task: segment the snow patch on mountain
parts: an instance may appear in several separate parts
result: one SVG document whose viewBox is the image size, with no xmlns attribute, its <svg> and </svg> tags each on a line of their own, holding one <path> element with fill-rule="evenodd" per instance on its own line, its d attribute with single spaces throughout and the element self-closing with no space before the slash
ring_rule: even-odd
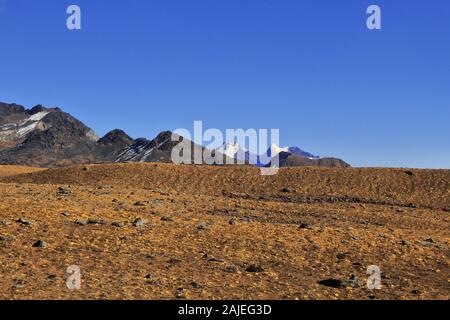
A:
<svg viewBox="0 0 450 320">
<path fill-rule="evenodd" d="M 39 122 L 49 114 L 48 110 L 47 111 L 39 112 L 31 116 L 25 120 L 19 123 L 13 123 L 7 124 L 0 126 L 0 141 L 14 141 L 18 139 L 22 139 L 31 132 L 35 130 Z"/>
</svg>

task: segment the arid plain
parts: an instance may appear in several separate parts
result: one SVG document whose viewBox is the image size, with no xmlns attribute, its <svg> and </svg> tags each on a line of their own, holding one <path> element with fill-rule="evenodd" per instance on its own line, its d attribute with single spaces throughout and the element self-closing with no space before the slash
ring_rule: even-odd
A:
<svg viewBox="0 0 450 320">
<path fill-rule="evenodd" d="M 122 163 L 118 164 L 84 165 L 44 170 L 32 168 L 8 166 L 0 167 L 0 299 L 449 299 L 450 280 L 449 253 L 450 170 L 368 169 L 338 168 L 283 168 L 276 176 L 261 176 L 259 169 L 245 166 L 220 167 Z M 67 266 L 78 265 L 81 271 L 81 290 L 69 290 L 66 284 Z M 367 289 L 367 267 L 377 265 L 381 271 L 381 290 Z"/>
</svg>

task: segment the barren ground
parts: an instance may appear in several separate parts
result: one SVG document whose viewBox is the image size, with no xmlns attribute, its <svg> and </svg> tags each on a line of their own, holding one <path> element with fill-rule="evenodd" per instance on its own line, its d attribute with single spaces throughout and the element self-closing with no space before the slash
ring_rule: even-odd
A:
<svg viewBox="0 0 450 320">
<path fill-rule="evenodd" d="M 450 170 L 361 169 L 287 168 L 272 177 L 261 177 L 258 169 L 247 167 L 178 166 L 166 164 L 112 164 L 104 165 L 78 166 L 47 170 L 13 167 L 0 167 L 0 299 L 449 299 L 450 278 L 449 251 Z M 67 269 L 71 264 L 81 267 L 82 290 L 72 291 L 66 287 Z M 376 264 L 382 271 L 382 290 L 368 290 L 366 268 Z M 327 279 L 348 280 L 354 274 L 360 285 L 337 288 L 318 283 Z M 32 247 L 39 239 L 45 241 L 46 248 Z"/>
</svg>

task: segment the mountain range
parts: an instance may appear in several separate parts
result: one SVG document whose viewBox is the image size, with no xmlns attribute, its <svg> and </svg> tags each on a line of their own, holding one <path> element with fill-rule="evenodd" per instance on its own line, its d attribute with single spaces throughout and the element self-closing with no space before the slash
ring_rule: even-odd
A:
<svg viewBox="0 0 450 320">
<path fill-rule="evenodd" d="M 17 104 L 0 103 L 0 164 L 24 165 L 42 167 L 55 167 L 76 164 L 82 164 L 112 162 L 171 162 L 172 149 L 180 142 L 172 141 L 172 132 L 168 131 L 162 132 L 152 140 L 144 138 L 133 139 L 122 130 L 116 129 L 111 131 L 101 138 L 96 135 L 94 131 L 77 119 L 58 108 L 49 108 L 39 105 L 29 109 Z M 321 158 L 304 151 L 297 147 L 280 148 L 274 144 L 266 151 L 266 156 L 271 157 L 279 155 L 279 167 L 292 166 L 307 166 L 350 167 L 347 163 L 340 159 L 334 158 Z M 237 144 L 227 143 L 215 150 L 211 154 L 222 157 L 225 163 L 230 163 L 238 159 L 245 164 L 262 165 L 260 160 L 262 155 L 254 155 Z M 179 136 L 179 141 L 187 142 L 191 147 L 191 160 L 196 151 L 203 152 L 205 148 Z"/>
</svg>

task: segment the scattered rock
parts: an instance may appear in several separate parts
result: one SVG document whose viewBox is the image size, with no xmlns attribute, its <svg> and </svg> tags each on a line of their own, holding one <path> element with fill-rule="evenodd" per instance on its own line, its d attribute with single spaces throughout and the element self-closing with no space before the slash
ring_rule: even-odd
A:
<svg viewBox="0 0 450 320">
<path fill-rule="evenodd" d="M 199 289 L 204 287 L 204 285 L 200 283 L 194 281 L 190 283 L 191 286 L 196 289 Z"/>
<path fill-rule="evenodd" d="M 4 241 L 6 242 L 11 241 L 15 239 L 13 236 L 0 236 L 0 241 Z"/>
<path fill-rule="evenodd" d="M 1 220 L 0 222 L 0 226 L 1 225 L 7 226 L 12 224 L 10 221 L 6 220 Z"/>
<path fill-rule="evenodd" d="M 417 289 L 415 289 L 411 291 L 411 293 L 416 295 L 421 294 L 421 291 Z"/>
<path fill-rule="evenodd" d="M 153 278 L 153 275 L 151 273 L 147 274 L 144 278 L 150 280 L 154 279 Z"/>
<path fill-rule="evenodd" d="M 256 264 L 252 264 L 248 266 L 245 270 L 246 272 L 255 273 L 263 272 L 264 270 L 261 265 Z"/>
<path fill-rule="evenodd" d="M 430 237 L 429 237 L 425 239 L 424 238 L 424 242 L 429 243 L 436 243 L 434 239 Z"/>
<path fill-rule="evenodd" d="M 141 227 L 145 226 L 148 222 L 148 220 L 147 219 L 139 218 L 137 219 L 133 222 L 133 226 L 136 227 Z"/>
<path fill-rule="evenodd" d="M 163 216 L 162 218 L 161 216 L 161 221 L 172 222 L 174 221 L 173 217 L 169 216 Z"/>
<path fill-rule="evenodd" d="M 229 221 L 229 224 L 232 225 L 236 225 L 237 223 L 236 219 L 235 218 L 231 218 Z"/>
<path fill-rule="evenodd" d="M 446 212 L 450 212 L 450 207 L 447 207 L 443 208 L 443 211 Z"/>
<path fill-rule="evenodd" d="M 21 218 L 16 221 L 16 222 L 23 225 L 31 225 L 32 223 L 31 221 L 23 218 Z"/>
<path fill-rule="evenodd" d="M 87 224 L 94 225 L 100 225 L 105 224 L 105 221 L 101 219 L 89 218 L 87 222 Z"/>
<path fill-rule="evenodd" d="M 303 229 L 312 230 L 313 228 L 314 227 L 310 224 L 307 223 L 303 223 L 299 225 L 299 229 Z"/>
<path fill-rule="evenodd" d="M 47 248 L 47 243 L 43 240 L 39 240 L 33 244 L 33 247 L 36 248 Z"/>
<path fill-rule="evenodd" d="M 346 287 L 349 287 L 356 288 L 360 287 L 360 282 L 359 278 L 355 275 L 351 275 L 351 277 L 347 280 L 345 282 Z"/>
<path fill-rule="evenodd" d="M 186 299 L 186 290 L 182 288 L 178 288 L 175 294 L 175 298 L 178 299 Z"/>
<path fill-rule="evenodd" d="M 145 206 L 146 205 L 145 202 L 141 201 L 137 201 L 137 202 L 133 204 L 136 206 Z"/>
<path fill-rule="evenodd" d="M 346 254 L 342 253 L 340 253 L 336 255 L 337 259 L 342 260 L 346 258 Z"/>
<path fill-rule="evenodd" d="M 237 273 L 238 271 L 238 267 L 235 265 L 227 265 L 223 270 L 224 272 L 231 273 Z"/>
<path fill-rule="evenodd" d="M 410 244 L 409 241 L 405 240 L 402 239 L 400 242 L 400 244 L 406 246 Z"/>
<path fill-rule="evenodd" d="M 206 222 L 202 222 L 198 224 L 197 227 L 198 230 L 205 230 L 209 227 L 208 226 Z"/>
<path fill-rule="evenodd" d="M 172 258 L 168 260 L 168 264 L 171 266 L 178 264 L 182 261 L 181 260 L 173 258 Z"/>
<path fill-rule="evenodd" d="M 55 275 L 49 275 L 47 278 L 47 279 L 52 281 L 56 279 L 58 277 Z"/>
<path fill-rule="evenodd" d="M 295 192 L 292 188 L 286 187 L 281 190 L 283 193 L 291 193 Z"/>
<path fill-rule="evenodd" d="M 212 262 L 218 262 L 223 263 L 224 261 L 223 259 L 212 257 L 211 257 L 207 259 L 209 260 L 207 261 Z"/>
<path fill-rule="evenodd" d="M 77 225 L 82 226 L 83 226 L 87 225 L 87 221 L 83 219 L 77 219 L 77 221 L 76 219 L 74 223 Z"/>
<path fill-rule="evenodd" d="M 395 211 L 398 213 L 403 213 L 404 211 L 404 209 L 399 208 Z"/>
<path fill-rule="evenodd" d="M 65 217 L 69 217 L 70 215 L 70 213 L 66 212 L 62 212 L 61 215 Z"/>
<path fill-rule="evenodd" d="M 71 194 L 71 191 L 68 189 L 63 187 L 59 187 L 57 192 L 58 192 L 59 195 L 67 195 Z"/>
<path fill-rule="evenodd" d="M 25 281 L 23 280 L 17 280 L 17 278 L 14 282 L 13 287 L 15 289 L 19 289 L 24 287 L 25 285 Z"/>
<path fill-rule="evenodd" d="M 114 222 L 113 221 L 112 226 L 120 228 L 124 227 L 126 225 L 122 222 Z"/>
</svg>

